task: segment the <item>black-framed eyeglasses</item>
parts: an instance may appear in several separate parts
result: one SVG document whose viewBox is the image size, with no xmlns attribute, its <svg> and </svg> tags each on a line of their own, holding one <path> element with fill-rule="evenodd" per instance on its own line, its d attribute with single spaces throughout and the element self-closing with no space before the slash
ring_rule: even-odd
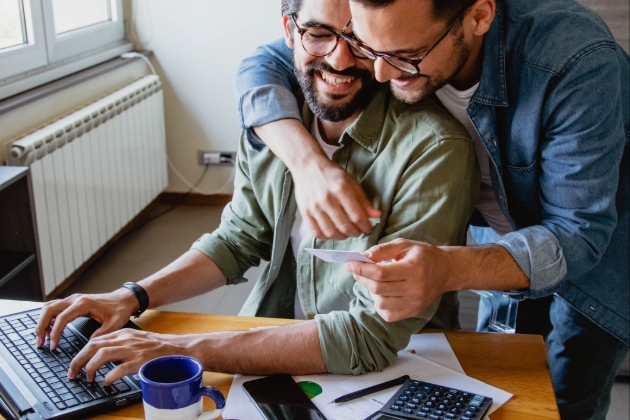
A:
<svg viewBox="0 0 630 420">
<path fill-rule="evenodd" d="M 301 38 L 301 42 L 304 49 L 310 55 L 318 57 L 324 57 L 330 55 L 337 47 L 342 37 L 340 34 L 330 29 L 323 27 L 301 27 L 298 25 L 295 12 L 290 16 Z M 353 48 L 350 48 L 351 53 L 356 57 L 360 59 L 370 58 Z M 343 32 L 350 23 L 352 19 L 350 19 L 342 31 Z"/>
<path fill-rule="evenodd" d="M 342 38 L 348 43 L 352 52 L 356 56 L 361 55 L 374 61 L 379 57 L 395 68 L 402 71 L 412 74 L 419 74 L 420 70 L 419 65 L 427 56 L 450 32 L 455 25 L 466 13 L 470 6 L 469 4 L 454 20 L 447 29 L 427 51 L 424 55 L 416 59 L 410 59 L 399 55 L 377 51 L 366 45 L 361 41 L 354 34 L 350 35 L 345 33 L 346 27 L 347 29 L 351 22 L 350 20 L 339 35 Z"/>
</svg>

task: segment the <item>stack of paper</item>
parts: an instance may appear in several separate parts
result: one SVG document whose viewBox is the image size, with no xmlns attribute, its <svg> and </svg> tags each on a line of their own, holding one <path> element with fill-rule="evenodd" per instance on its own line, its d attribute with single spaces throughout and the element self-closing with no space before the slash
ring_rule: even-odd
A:
<svg viewBox="0 0 630 420">
<path fill-rule="evenodd" d="M 490 414 L 511 398 L 511 394 L 472 378 L 466 376 L 444 334 L 414 334 L 408 347 L 399 353 L 398 359 L 389 367 L 383 371 L 359 376 L 332 375 L 328 374 L 322 375 L 294 376 L 296 382 L 308 381 L 317 383 L 322 389 L 322 393 L 313 398 L 313 402 L 328 420 L 362 420 L 380 409 L 397 391 L 396 387 L 342 404 L 328 404 L 333 400 L 340 396 L 407 374 L 412 378 L 493 398 L 493 404 L 489 411 Z M 235 375 L 227 400 L 226 408 L 222 415 L 225 420 L 253 420 L 262 418 L 255 406 L 249 399 L 242 388 L 242 383 L 258 377 Z"/>
</svg>

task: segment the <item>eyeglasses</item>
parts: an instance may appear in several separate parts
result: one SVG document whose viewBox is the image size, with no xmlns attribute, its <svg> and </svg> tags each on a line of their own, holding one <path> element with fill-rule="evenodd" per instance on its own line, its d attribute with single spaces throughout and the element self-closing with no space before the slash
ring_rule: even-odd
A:
<svg viewBox="0 0 630 420">
<path fill-rule="evenodd" d="M 342 36 L 330 29 L 321 27 L 311 27 L 307 28 L 299 26 L 296 19 L 296 13 L 290 15 L 292 20 L 300 34 L 302 46 L 307 53 L 313 56 L 322 57 L 330 55 L 336 48 Z M 352 48 L 349 49 L 355 57 L 362 59 L 370 58 L 364 54 Z M 349 20 L 344 29 L 349 25 L 351 20 Z"/>
<path fill-rule="evenodd" d="M 402 71 L 412 74 L 419 74 L 420 70 L 419 65 L 427 56 L 450 32 L 455 25 L 464 15 L 470 6 L 467 6 L 453 21 L 446 30 L 421 58 L 414 59 L 410 59 L 399 55 L 376 51 L 371 48 L 358 39 L 354 34 L 350 35 L 344 32 L 352 22 L 349 22 L 339 35 L 342 38 L 349 44 L 351 52 L 356 56 L 361 55 L 374 61 L 379 57 L 395 68 Z"/>
</svg>

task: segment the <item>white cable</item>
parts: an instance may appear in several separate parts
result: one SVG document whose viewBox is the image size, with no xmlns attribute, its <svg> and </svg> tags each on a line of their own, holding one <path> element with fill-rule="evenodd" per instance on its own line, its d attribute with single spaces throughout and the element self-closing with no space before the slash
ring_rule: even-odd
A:
<svg viewBox="0 0 630 420">
<path fill-rule="evenodd" d="M 127 52 L 129 53 L 124 53 L 120 56 L 123 58 L 135 58 L 135 57 L 143 59 L 150 68 L 153 74 L 157 76 L 157 74 L 152 64 L 148 58 L 142 54 L 135 52 Z"/>
<path fill-rule="evenodd" d="M 175 167 L 169 156 L 167 156 L 168 164 L 175 174 L 189 187 L 194 191 L 204 195 L 212 195 L 221 192 L 226 187 L 231 184 L 234 178 L 236 170 L 234 160 L 224 157 L 220 158 L 220 162 L 228 162 L 233 164 L 234 168 L 230 177 L 226 183 L 218 189 L 214 191 L 210 192 L 205 192 L 199 189 L 193 184 L 188 181 Z M 135 52 L 129 52 L 121 55 L 122 58 L 135 58 L 135 57 L 143 59 L 150 68 L 153 74 L 157 75 L 155 70 L 149 59 L 145 56 L 139 53 Z"/>
<path fill-rule="evenodd" d="M 211 195 L 216 194 L 223 191 L 223 189 L 232 183 L 235 175 L 236 169 L 235 167 L 229 179 L 218 189 L 214 191 L 208 192 L 203 191 L 199 189 L 187 180 L 175 167 L 169 156 L 167 156 L 168 163 L 170 167 L 177 176 L 189 187 L 193 190 L 203 195 Z M 227 158 L 221 158 L 221 162 L 229 162 L 236 166 L 234 160 Z"/>
</svg>

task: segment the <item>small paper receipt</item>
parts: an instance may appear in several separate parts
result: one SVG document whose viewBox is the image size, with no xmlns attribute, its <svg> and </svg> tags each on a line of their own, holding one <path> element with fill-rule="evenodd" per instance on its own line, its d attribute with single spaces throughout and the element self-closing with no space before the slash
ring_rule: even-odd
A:
<svg viewBox="0 0 630 420">
<path fill-rule="evenodd" d="M 303 248 L 307 251 L 317 257 L 327 262 L 334 263 L 344 263 L 348 261 L 356 261 L 368 263 L 375 263 L 373 261 L 363 255 L 362 253 L 354 251 L 325 250 L 322 249 Z"/>
</svg>

